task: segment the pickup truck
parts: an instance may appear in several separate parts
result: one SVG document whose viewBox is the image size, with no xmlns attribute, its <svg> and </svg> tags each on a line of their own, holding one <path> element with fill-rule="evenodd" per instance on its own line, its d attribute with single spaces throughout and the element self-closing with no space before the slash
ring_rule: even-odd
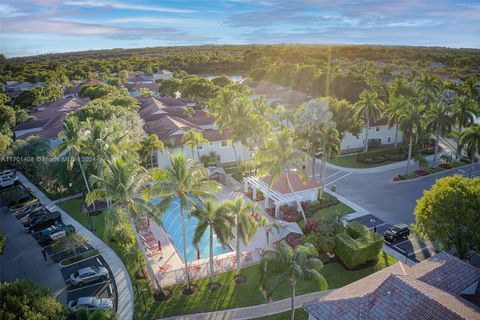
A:
<svg viewBox="0 0 480 320">
<path fill-rule="evenodd" d="M 72 225 L 67 225 L 60 223 L 51 226 L 45 229 L 39 231 L 33 235 L 36 240 L 42 245 L 47 245 L 57 240 L 65 237 L 66 235 L 75 231 L 75 227 Z"/>
</svg>

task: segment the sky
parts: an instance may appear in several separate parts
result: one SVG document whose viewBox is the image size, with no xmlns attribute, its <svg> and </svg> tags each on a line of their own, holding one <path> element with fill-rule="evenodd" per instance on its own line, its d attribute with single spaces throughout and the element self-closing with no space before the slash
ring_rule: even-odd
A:
<svg viewBox="0 0 480 320">
<path fill-rule="evenodd" d="M 336 44 L 375 44 L 480 48 L 480 0 L 218 0 L 214 1 L 152 0 L 0 0 L 0 52 L 9 57 L 51 53 L 100 49 L 212 44 L 328 43 Z"/>
</svg>

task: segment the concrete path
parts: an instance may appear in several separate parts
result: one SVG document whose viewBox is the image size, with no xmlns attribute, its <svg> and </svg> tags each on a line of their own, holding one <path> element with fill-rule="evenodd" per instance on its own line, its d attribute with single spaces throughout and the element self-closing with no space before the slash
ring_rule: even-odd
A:
<svg viewBox="0 0 480 320">
<path fill-rule="evenodd" d="M 13 282 L 19 279 L 24 279 L 49 288 L 52 294 L 61 302 L 65 304 L 67 303 L 66 283 L 65 283 L 58 264 L 53 262 L 51 258 L 47 256 L 47 261 L 44 260 L 41 252 L 41 248 L 31 235 L 27 233 L 23 230 L 23 226 L 10 212 L 7 207 L 0 207 L 0 231 L 7 237 L 3 255 L 0 255 L 0 282 Z"/>
<path fill-rule="evenodd" d="M 128 273 L 123 263 L 113 250 L 81 224 L 71 217 L 64 211 L 53 203 L 53 202 L 25 177 L 21 173 L 17 172 L 20 181 L 25 187 L 30 188 L 33 194 L 50 210 L 55 211 L 59 211 L 62 215 L 63 220 L 65 224 L 72 224 L 78 233 L 82 234 L 88 238 L 90 243 L 93 247 L 97 248 L 108 264 L 114 276 L 118 292 L 118 308 L 117 312 L 119 319 L 133 319 L 134 313 L 134 293 L 131 281 Z"/>
<path fill-rule="evenodd" d="M 291 298 L 280 300 L 271 303 L 258 305 L 249 307 L 239 308 L 213 312 L 185 315 L 166 318 L 161 318 L 167 320 L 214 320 L 212 319 L 219 320 L 220 319 L 225 320 L 236 319 L 234 320 L 254 319 L 291 310 Z M 336 289 L 321 291 L 298 296 L 295 299 L 295 308 L 301 308 L 304 304 L 314 302 Z"/>
</svg>

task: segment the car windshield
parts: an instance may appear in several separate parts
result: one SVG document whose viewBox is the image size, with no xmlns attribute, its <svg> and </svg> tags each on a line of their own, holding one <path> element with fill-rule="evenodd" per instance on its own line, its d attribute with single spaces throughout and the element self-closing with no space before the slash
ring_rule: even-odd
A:
<svg viewBox="0 0 480 320">
<path fill-rule="evenodd" d="M 96 272 L 100 271 L 99 270 L 99 268 L 95 266 L 91 267 L 92 270 Z"/>
<path fill-rule="evenodd" d="M 74 274 L 75 277 L 78 277 L 79 276 L 79 272 L 77 271 L 75 271 Z"/>
<path fill-rule="evenodd" d="M 78 304 L 78 300 L 74 300 L 71 305 L 73 307 L 77 305 Z"/>
<path fill-rule="evenodd" d="M 392 226 L 391 231 L 396 232 L 400 231 L 401 230 L 397 227 L 393 227 Z"/>
</svg>

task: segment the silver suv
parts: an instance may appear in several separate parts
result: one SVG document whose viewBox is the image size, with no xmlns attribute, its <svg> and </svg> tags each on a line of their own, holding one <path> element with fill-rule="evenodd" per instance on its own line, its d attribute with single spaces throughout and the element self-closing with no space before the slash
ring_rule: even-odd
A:
<svg viewBox="0 0 480 320">
<path fill-rule="evenodd" d="M 92 282 L 99 280 L 105 281 L 109 278 L 108 271 L 105 267 L 101 267 L 91 266 L 93 267 L 88 267 L 80 269 L 71 274 L 69 280 L 72 285 L 77 286 L 81 286 L 84 284 Z"/>
</svg>

